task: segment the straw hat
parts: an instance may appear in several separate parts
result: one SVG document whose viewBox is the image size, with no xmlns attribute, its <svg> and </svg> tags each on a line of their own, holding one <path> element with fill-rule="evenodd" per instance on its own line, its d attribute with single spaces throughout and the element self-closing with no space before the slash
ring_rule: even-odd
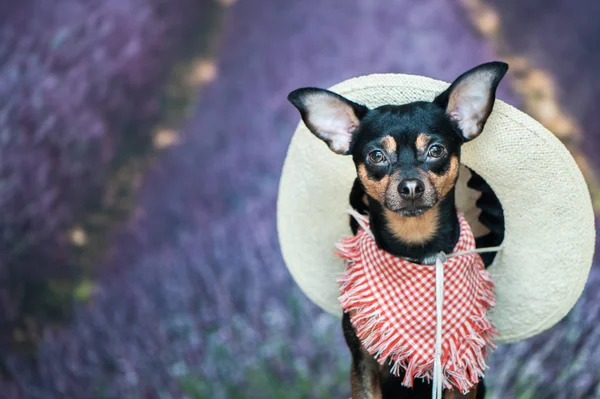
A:
<svg viewBox="0 0 600 399">
<path fill-rule="evenodd" d="M 498 343 L 514 342 L 533 336 L 553 326 L 572 308 L 583 290 L 591 265 L 595 241 L 594 216 L 586 183 L 573 158 L 556 137 L 532 118 L 500 100 L 496 100 L 493 111 L 480 137 L 463 145 L 461 163 L 480 175 L 490 185 L 502 205 L 505 221 L 505 236 L 502 250 L 488 269 L 495 281 L 497 306 L 490 313 L 491 320 L 499 331 Z M 293 136 L 284 165 L 279 190 L 277 222 L 280 242 L 285 262 L 297 284 L 311 300 L 327 312 L 341 316 L 337 278 L 344 270 L 344 262 L 334 255 L 334 245 L 340 238 L 351 234 L 348 223 L 348 197 L 357 172 L 351 158 L 334 154 L 300 122 Z M 350 79 L 334 86 L 330 90 L 371 108 L 386 104 L 401 104 L 422 100 L 430 101 L 448 87 L 447 83 L 420 76 L 397 74 L 377 74 Z M 462 169 L 456 191 L 457 205 L 472 225 L 477 224 L 476 194 L 467 189 L 468 169 Z"/>
</svg>

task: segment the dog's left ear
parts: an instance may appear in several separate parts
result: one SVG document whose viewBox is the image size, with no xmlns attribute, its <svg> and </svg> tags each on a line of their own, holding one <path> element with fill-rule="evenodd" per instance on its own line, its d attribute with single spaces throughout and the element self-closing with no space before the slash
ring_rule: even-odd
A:
<svg viewBox="0 0 600 399">
<path fill-rule="evenodd" d="M 302 88 L 292 91 L 288 96 L 288 100 L 300 111 L 303 121 L 311 132 L 326 143 L 333 152 L 344 155 L 349 153 L 351 144 L 354 138 L 354 134 L 357 130 L 364 115 L 369 111 L 367 107 L 353 102 L 337 94 L 327 90 L 315 88 Z"/>
<path fill-rule="evenodd" d="M 447 115 L 455 122 L 464 140 L 468 141 L 473 139 L 481 133 L 494 105 L 496 88 L 508 69 L 508 64 L 501 62 L 490 62 L 478 66 L 464 73 L 455 80 L 448 89 L 435 98 L 434 102 L 446 110 Z"/>
</svg>

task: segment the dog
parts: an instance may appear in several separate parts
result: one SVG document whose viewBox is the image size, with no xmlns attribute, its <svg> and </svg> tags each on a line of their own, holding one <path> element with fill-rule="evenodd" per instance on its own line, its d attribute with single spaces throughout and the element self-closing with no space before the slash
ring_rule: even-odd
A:
<svg viewBox="0 0 600 399">
<path fill-rule="evenodd" d="M 460 232 L 454 194 L 459 172 L 461 145 L 479 136 L 493 108 L 497 86 L 508 70 L 508 64 L 501 62 L 490 62 L 478 66 L 462 74 L 431 102 L 419 101 L 401 105 L 385 105 L 371 109 L 327 90 L 315 88 L 300 88 L 290 93 L 288 99 L 299 111 L 305 124 L 312 133 L 326 143 L 334 153 L 352 156 L 358 174 L 349 197 L 350 205 L 361 213 L 369 215 L 371 229 L 378 247 L 391 254 L 419 264 L 431 264 L 439 252 L 451 253 L 458 240 Z M 391 375 L 389 365 L 381 365 L 363 348 L 346 312 L 342 320 L 343 333 L 352 356 L 351 377 L 352 399 L 426 398 L 431 396 L 431 384 L 416 378 L 411 389 L 400 384 L 404 376 Z M 481 382 L 464 395 L 456 390 L 444 390 L 444 398 L 484 398 L 485 385 Z M 358 227 L 355 220 L 351 218 L 351 227 L 355 235 Z"/>
</svg>

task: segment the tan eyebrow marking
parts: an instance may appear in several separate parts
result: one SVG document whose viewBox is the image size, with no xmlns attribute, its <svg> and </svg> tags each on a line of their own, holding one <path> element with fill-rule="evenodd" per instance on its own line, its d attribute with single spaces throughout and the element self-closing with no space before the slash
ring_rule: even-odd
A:
<svg viewBox="0 0 600 399">
<path fill-rule="evenodd" d="M 419 153 L 423 153 L 427 150 L 427 146 L 428 146 L 431 140 L 430 136 L 424 133 L 419 133 L 416 140 L 415 145 Z"/>
<path fill-rule="evenodd" d="M 380 142 L 383 148 L 388 154 L 392 154 L 396 152 L 397 148 L 396 142 L 394 138 L 390 136 L 385 136 Z"/>
</svg>

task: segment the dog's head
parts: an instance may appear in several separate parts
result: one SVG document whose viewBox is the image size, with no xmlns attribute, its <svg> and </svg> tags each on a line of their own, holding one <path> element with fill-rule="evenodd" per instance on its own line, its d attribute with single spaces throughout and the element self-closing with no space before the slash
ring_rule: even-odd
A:
<svg viewBox="0 0 600 399">
<path fill-rule="evenodd" d="M 431 102 L 420 101 L 402 105 L 386 105 L 370 109 L 327 90 L 314 88 L 301 88 L 290 93 L 288 99 L 300 112 L 303 120 L 312 133 L 327 143 L 331 150 L 339 154 L 352 155 L 358 176 L 368 196 L 379 203 L 384 209 L 404 217 L 418 217 L 433 208 L 451 192 L 457 180 L 460 160 L 460 149 L 462 144 L 477 137 L 482 131 L 485 123 L 491 113 L 498 84 L 508 69 L 508 65 L 500 62 L 491 62 L 477 67 L 463 74 L 454 81 L 450 87 Z"/>
</svg>

